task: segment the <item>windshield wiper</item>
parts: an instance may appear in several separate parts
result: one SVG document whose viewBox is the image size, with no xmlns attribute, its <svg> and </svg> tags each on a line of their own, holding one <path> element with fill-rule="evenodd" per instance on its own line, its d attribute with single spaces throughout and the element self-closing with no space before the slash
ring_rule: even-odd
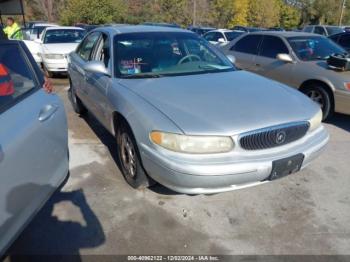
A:
<svg viewBox="0 0 350 262">
<path fill-rule="evenodd" d="M 132 79 L 149 78 L 159 78 L 163 76 L 159 74 L 130 74 L 128 75 L 122 75 L 121 78 Z"/>
</svg>

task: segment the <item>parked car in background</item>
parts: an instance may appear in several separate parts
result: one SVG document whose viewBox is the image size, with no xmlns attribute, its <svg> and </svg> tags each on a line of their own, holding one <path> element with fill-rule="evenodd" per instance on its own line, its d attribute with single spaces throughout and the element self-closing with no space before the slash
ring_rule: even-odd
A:
<svg viewBox="0 0 350 262">
<path fill-rule="evenodd" d="M 44 80 L 42 73 L 30 54 L 24 43 L 20 41 L 0 41 L 0 169 L 0 258 L 2 258 L 6 250 L 45 203 L 53 192 L 57 189 L 68 176 L 68 135 L 66 117 L 63 104 L 57 95 L 46 93 L 42 88 Z"/>
<path fill-rule="evenodd" d="M 285 29 L 280 27 L 271 27 L 266 30 L 270 31 L 285 31 Z"/>
<path fill-rule="evenodd" d="M 30 22 L 26 22 L 25 28 L 32 28 L 35 26 L 33 25 L 39 24 L 43 24 L 47 22 L 44 21 L 28 21 Z"/>
<path fill-rule="evenodd" d="M 39 41 L 40 45 L 40 55 L 42 59 L 42 66 L 46 73 L 51 77 L 56 73 L 66 73 L 68 66 L 67 57 L 70 52 L 74 51 L 81 41 L 85 35 L 86 31 L 84 29 L 76 27 L 51 27 L 44 30 L 42 37 Z"/>
<path fill-rule="evenodd" d="M 86 30 L 86 32 L 89 32 L 98 27 L 102 25 L 95 25 L 83 24 L 79 23 L 74 25 L 76 26 L 74 27 L 78 27 Z"/>
<path fill-rule="evenodd" d="M 149 26 L 157 26 L 168 27 L 177 28 L 181 28 L 180 26 L 175 23 L 164 23 L 148 22 L 144 22 L 146 23 L 142 23 L 142 25 Z"/>
<path fill-rule="evenodd" d="M 174 28 L 142 26 L 100 27 L 87 35 L 76 51 L 70 54 L 69 73 L 70 88 L 69 94 L 73 107 L 78 114 L 84 114 L 88 110 L 115 136 L 118 143 L 117 151 L 121 162 L 121 170 L 127 182 L 134 188 L 146 187 L 156 181 L 175 191 L 189 194 L 214 193 L 238 189 L 265 183 L 298 171 L 308 165 L 314 158 L 318 156 L 328 141 L 328 135 L 321 123 L 322 113 L 318 105 L 299 92 L 289 87 L 245 71 L 236 70 L 231 61 L 218 50 L 201 37 L 189 31 Z"/>
<path fill-rule="evenodd" d="M 338 26 L 320 25 L 307 25 L 309 26 L 305 26 L 302 31 L 304 32 L 311 33 L 319 34 L 321 35 L 328 36 L 344 32 L 345 31 L 343 27 Z"/>
<path fill-rule="evenodd" d="M 44 30 L 49 27 L 55 27 L 59 26 L 58 24 L 48 23 L 35 23 L 31 28 L 31 39 L 33 40 L 41 38 L 41 35 Z"/>
<path fill-rule="evenodd" d="M 239 26 L 233 26 L 235 27 L 231 28 L 231 30 L 235 30 L 247 32 L 250 33 L 248 32 L 252 32 L 263 31 L 267 29 L 255 27 Z"/>
<path fill-rule="evenodd" d="M 326 59 L 333 54 L 341 54 L 346 52 L 345 50 L 326 37 L 308 33 L 288 32 L 269 32 L 258 32 L 243 36 L 235 40 L 225 47 L 223 47 L 223 52 L 227 54 L 234 55 L 236 59 L 236 65 L 241 68 L 281 82 L 298 89 L 320 105 L 323 111 L 323 117 L 326 119 L 331 116 L 334 111 L 339 113 L 350 114 L 350 72 L 339 72 L 328 67 Z"/>
<path fill-rule="evenodd" d="M 216 45 L 223 46 L 228 44 L 228 43 L 236 38 L 241 35 L 245 33 L 246 32 L 234 30 L 236 31 L 224 29 L 216 29 L 218 30 L 211 31 L 202 36 L 204 37 L 203 38 L 210 42 L 211 44 Z"/>
<path fill-rule="evenodd" d="M 350 32 L 344 32 L 342 33 L 336 34 L 329 37 L 332 40 L 336 43 L 341 46 L 348 52 L 350 52 Z"/>
<path fill-rule="evenodd" d="M 198 35 L 202 36 L 208 32 L 211 31 L 216 30 L 216 28 L 210 27 L 194 26 L 189 26 L 187 29 L 198 34 Z"/>
</svg>

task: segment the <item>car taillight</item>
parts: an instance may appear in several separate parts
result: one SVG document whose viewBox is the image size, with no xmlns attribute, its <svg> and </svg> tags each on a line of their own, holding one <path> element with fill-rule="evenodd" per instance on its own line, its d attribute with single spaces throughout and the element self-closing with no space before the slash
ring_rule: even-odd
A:
<svg viewBox="0 0 350 262">
<path fill-rule="evenodd" d="M 350 82 L 346 82 L 348 83 L 345 83 L 345 87 L 349 90 L 350 90 Z"/>
<path fill-rule="evenodd" d="M 15 91 L 13 82 L 6 67 L 2 64 L 0 64 L 0 96 L 6 96 L 13 95 Z"/>
</svg>

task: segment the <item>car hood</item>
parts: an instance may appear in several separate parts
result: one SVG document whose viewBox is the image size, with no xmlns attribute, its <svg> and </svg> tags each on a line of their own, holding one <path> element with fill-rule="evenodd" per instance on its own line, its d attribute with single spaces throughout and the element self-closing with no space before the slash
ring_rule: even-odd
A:
<svg viewBox="0 0 350 262">
<path fill-rule="evenodd" d="M 45 44 L 43 45 L 43 49 L 45 53 L 56 54 L 68 54 L 73 51 L 75 50 L 79 43 L 65 43 L 61 44 Z"/>
<path fill-rule="evenodd" d="M 311 64 L 323 70 L 327 70 L 327 72 L 331 72 L 332 74 L 334 73 L 343 77 L 347 77 L 350 78 L 350 71 L 340 71 L 332 69 L 328 66 L 327 61 L 323 60 L 318 60 L 316 61 L 309 61 L 308 64 Z"/>
<path fill-rule="evenodd" d="M 133 91 L 153 105 L 172 120 L 186 134 L 212 134 L 231 135 L 261 128 L 285 123 L 310 119 L 320 109 L 317 105 L 304 95 L 298 91 L 278 83 L 245 71 L 230 72 L 184 76 L 155 78 L 149 79 L 124 79 L 119 82 Z"/>
</svg>

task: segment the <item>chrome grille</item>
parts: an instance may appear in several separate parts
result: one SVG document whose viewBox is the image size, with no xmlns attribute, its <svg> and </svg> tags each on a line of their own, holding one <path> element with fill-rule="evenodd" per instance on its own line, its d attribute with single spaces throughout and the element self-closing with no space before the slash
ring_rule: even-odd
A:
<svg viewBox="0 0 350 262">
<path fill-rule="evenodd" d="M 276 126 L 268 128 L 257 130 L 247 133 L 241 135 L 240 140 L 240 144 L 243 149 L 250 150 L 258 150 L 271 148 L 280 146 L 288 144 L 301 138 L 305 135 L 309 128 L 309 122 L 299 122 L 297 123 L 293 123 L 288 125 Z"/>
</svg>

